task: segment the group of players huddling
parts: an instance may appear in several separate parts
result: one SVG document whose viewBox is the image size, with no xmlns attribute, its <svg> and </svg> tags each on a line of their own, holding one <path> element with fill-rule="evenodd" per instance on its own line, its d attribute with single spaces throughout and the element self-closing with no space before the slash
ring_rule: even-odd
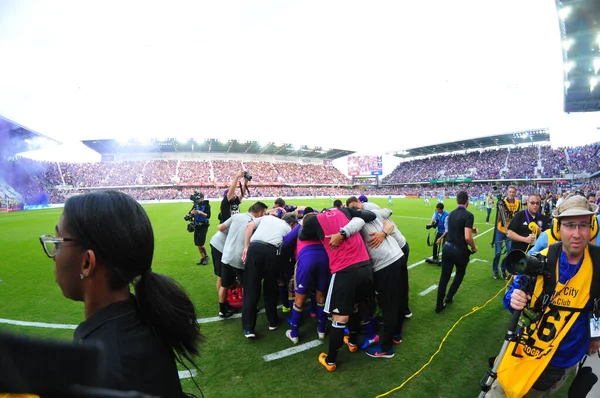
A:
<svg viewBox="0 0 600 398">
<path fill-rule="evenodd" d="M 292 314 L 286 321 L 292 326 L 285 334 L 293 344 L 297 344 L 302 335 L 299 331 L 306 302 L 310 296 L 309 316 L 318 320 L 317 337 L 324 340 L 327 331 L 329 337 L 329 352 L 320 354 L 319 361 L 328 371 L 335 371 L 338 351 L 345 344 L 351 353 L 362 349 L 372 358 L 393 358 L 394 346 L 401 343 L 403 321 L 412 315 L 408 306 L 408 282 L 407 261 L 409 249 L 405 238 L 390 218 L 392 210 L 379 208 L 363 195 L 349 197 L 345 204 L 338 200 L 334 201 L 332 208 L 318 211 L 309 207 L 289 206 L 279 197 L 271 208 L 261 201 L 253 203 L 245 214 L 240 212 L 240 203 L 248 191 L 247 179 L 242 170 L 233 179 L 221 202 L 218 231 L 210 238 L 211 254 L 216 275 L 220 318 L 230 318 L 237 310 L 227 301 L 229 288 L 239 283 L 244 288 L 241 314 L 242 328 L 247 339 L 256 338 L 257 306 L 262 292 L 269 331 L 273 331 L 279 328 L 277 305 L 280 298 L 283 312 Z M 206 236 L 194 237 L 201 256 L 200 265 L 205 265 L 209 258 L 204 247 Z M 210 216 L 210 207 L 193 207 L 190 214 L 203 221 Z M 364 331 L 365 338 L 359 342 L 358 331 Z"/>
<path fill-rule="evenodd" d="M 253 203 L 245 214 L 239 211 L 241 202 L 248 191 L 248 177 L 242 170 L 234 178 L 221 201 L 218 230 L 210 240 L 211 251 L 217 283 L 220 317 L 229 318 L 238 310 L 227 302 L 229 289 L 237 284 L 243 286 L 242 326 L 246 339 L 256 338 L 257 306 L 262 292 L 269 331 L 278 330 L 277 304 L 281 299 L 283 312 L 292 314 L 286 321 L 292 326 L 285 335 L 294 345 L 299 342 L 303 314 L 308 296 L 311 302 L 306 312 L 318 320 L 317 335 L 320 340 L 329 334 L 329 352 L 319 354 L 319 363 L 331 372 L 336 370 L 337 351 L 345 344 L 351 353 L 363 349 L 367 355 L 377 358 L 393 358 L 394 346 L 401 343 L 403 321 L 412 315 L 408 305 L 408 277 L 407 266 L 409 247 L 404 236 L 390 219 L 392 211 L 368 202 L 367 196 L 351 197 L 345 201 L 335 200 L 332 208 L 317 211 L 309 207 L 290 206 L 280 197 L 271 208 L 261 201 Z M 521 240 L 528 250 L 536 242 L 529 230 L 520 231 L 520 217 L 531 218 L 540 226 L 534 236 L 547 248 L 549 235 L 543 233 L 549 224 L 539 210 L 542 200 L 536 193 L 528 198 L 528 208 L 519 213 L 520 203 L 514 199 L 516 189 L 511 186 L 502 202 L 506 204 L 507 226 L 496 219 L 494 242 L 496 250 L 493 266 L 494 277 L 498 279 L 498 267 L 502 245 L 514 241 L 518 247 Z M 429 228 L 437 226 L 432 262 L 441 265 L 441 247 L 447 239 L 449 213 L 444 210 L 443 199 L 439 199 Z M 194 207 L 190 212 L 201 222 L 203 232 L 194 238 L 201 255 L 200 265 L 206 265 L 209 258 L 204 247 L 206 236 L 203 222 L 210 217 L 210 206 Z M 466 192 L 461 192 L 459 207 L 469 205 Z M 436 313 L 444 309 L 443 292 L 439 294 Z M 487 209 L 495 200 L 491 193 L 485 197 Z M 360 329 L 364 332 L 364 339 L 357 339 Z M 503 262 L 502 276 L 507 277 Z"/>
</svg>

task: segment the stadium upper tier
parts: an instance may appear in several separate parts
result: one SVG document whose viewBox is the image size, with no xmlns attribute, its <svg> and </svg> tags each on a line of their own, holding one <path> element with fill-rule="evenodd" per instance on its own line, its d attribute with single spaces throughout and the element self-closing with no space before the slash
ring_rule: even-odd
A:
<svg viewBox="0 0 600 398">
<path fill-rule="evenodd" d="M 434 180 L 440 180 L 462 178 L 469 178 L 473 180 L 555 178 L 563 177 L 565 172 L 569 174 L 592 174 L 600 169 L 600 142 L 580 147 L 552 149 L 548 146 L 534 146 L 472 152 L 464 154 L 456 154 L 440 156 L 433 156 L 423 159 L 406 161 L 399 164 L 394 171 L 383 180 L 383 184 L 393 184 L 427 182 Z"/>
</svg>

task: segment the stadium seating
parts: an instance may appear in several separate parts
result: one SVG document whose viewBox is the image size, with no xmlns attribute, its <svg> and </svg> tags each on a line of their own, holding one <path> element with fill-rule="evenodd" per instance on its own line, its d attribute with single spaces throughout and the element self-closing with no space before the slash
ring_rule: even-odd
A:
<svg viewBox="0 0 600 398">
<path fill-rule="evenodd" d="M 253 176 L 251 191 L 252 197 L 295 196 L 348 196 L 356 193 L 356 188 L 349 188 L 350 180 L 333 166 L 281 162 L 277 163 L 265 162 L 163 160 L 131 161 L 99 163 L 72 163 L 42 162 L 20 158 L 7 161 L 9 179 L 5 182 L 20 193 L 27 204 L 61 203 L 71 195 L 83 192 L 88 188 L 107 187 L 117 187 L 139 200 L 187 199 L 196 186 L 203 185 L 202 190 L 207 197 L 219 197 L 234 174 L 243 169 Z M 435 197 L 439 193 L 450 195 L 461 189 L 469 189 L 473 194 L 488 193 L 495 184 L 503 188 L 508 184 L 504 181 L 493 182 L 489 180 L 525 180 L 519 190 L 526 194 L 534 188 L 526 180 L 535 178 L 558 179 L 568 173 L 586 176 L 600 169 L 600 142 L 580 147 L 552 149 L 548 146 L 537 146 L 495 149 L 458 154 L 434 156 L 400 163 L 392 173 L 384 178 L 380 189 L 362 190 L 367 194 L 416 196 L 426 194 Z M 430 179 L 469 178 L 482 183 L 460 184 L 450 187 L 437 187 L 429 185 Z M 598 179 L 587 182 L 588 189 L 598 190 Z M 394 185 L 410 184 L 402 187 Z M 556 192 L 550 184 L 549 189 Z"/>
</svg>

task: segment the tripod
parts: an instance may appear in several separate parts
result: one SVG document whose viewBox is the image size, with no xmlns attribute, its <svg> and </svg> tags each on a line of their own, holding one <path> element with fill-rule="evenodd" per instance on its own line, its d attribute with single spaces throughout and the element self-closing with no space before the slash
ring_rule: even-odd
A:
<svg viewBox="0 0 600 398">
<path fill-rule="evenodd" d="M 511 317 L 505 339 L 501 349 L 491 370 L 486 373 L 480 382 L 481 392 L 478 398 L 484 398 L 486 394 L 490 390 L 493 383 L 498 378 L 497 372 L 510 342 L 516 341 L 518 337 L 516 330 L 519 325 L 519 319 L 522 312 L 521 310 L 517 311 L 515 310 Z"/>
</svg>

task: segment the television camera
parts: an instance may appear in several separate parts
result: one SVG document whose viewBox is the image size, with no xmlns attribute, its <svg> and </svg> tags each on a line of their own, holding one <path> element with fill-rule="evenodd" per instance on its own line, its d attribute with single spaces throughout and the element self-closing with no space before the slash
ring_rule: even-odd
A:
<svg viewBox="0 0 600 398">
<path fill-rule="evenodd" d="M 204 206 L 208 205 L 209 201 L 204 199 L 204 194 L 197 191 L 193 191 L 195 192 L 190 196 L 190 200 L 194 203 L 194 206 Z M 187 214 L 183 217 L 185 221 L 189 222 L 187 226 L 187 231 L 191 233 L 195 231 L 195 230 L 199 224 L 195 220 L 195 216 L 191 214 Z"/>
<path fill-rule="evenodd" d="M 502 193 L 497 186 L 492 186 L 492 195 L 496 198 L 497 204 L 497 213 L 500 217 L 502 221 L 502 226 L 508 227 L 507 216 L 507 212 L 508 210 L 505 203 L 503 194 Z M 493 247 L 493 242 L 492 245 Z"/>
</svg>

